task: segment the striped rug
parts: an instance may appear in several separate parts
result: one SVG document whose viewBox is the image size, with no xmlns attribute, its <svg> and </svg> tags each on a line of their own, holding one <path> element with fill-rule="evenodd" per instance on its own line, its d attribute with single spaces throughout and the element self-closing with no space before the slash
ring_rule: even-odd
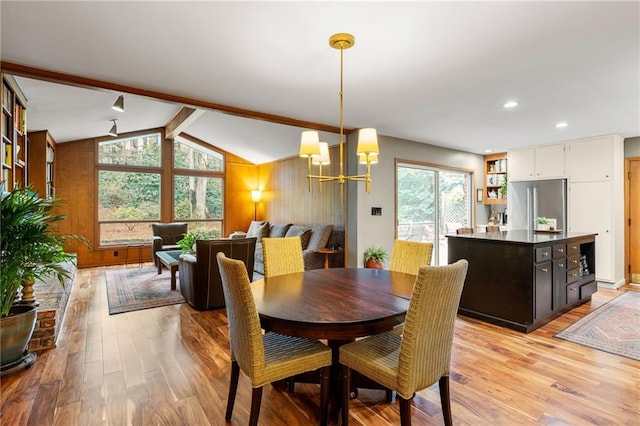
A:
<svg viewBox="0 0 640 426">
<path fill-rule="evenodd" d="M 554 336 L 559 338 L 593 348 L 640 361 L 640 291 L 628 291 L 596 309 Z"/>
</svg>

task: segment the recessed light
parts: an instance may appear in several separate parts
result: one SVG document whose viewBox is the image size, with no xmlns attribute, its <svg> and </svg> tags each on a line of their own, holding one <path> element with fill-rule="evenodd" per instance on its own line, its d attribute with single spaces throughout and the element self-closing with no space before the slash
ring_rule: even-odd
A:
<svg viewBox="0 0 640 426">
<path fill-rule="evenodd" d="M 568 126 L 568 123 L 564 122 L 561 122 L 557 123 L 555 127 L 558 128 L 564 128 Z"/>
<path fill-rule="evenodd" d="M 508 109 L 510 108 L 514 108 L 514 107 L 518 106 L 518 102 L 516 101 L 507 101 L 503 106 Z"/>
<path fill-rule="evenodd" d="M 492 149 L 486 149 L 485 148 L 484 153 L 489 153 L 493 152 Z"/>
</svg>

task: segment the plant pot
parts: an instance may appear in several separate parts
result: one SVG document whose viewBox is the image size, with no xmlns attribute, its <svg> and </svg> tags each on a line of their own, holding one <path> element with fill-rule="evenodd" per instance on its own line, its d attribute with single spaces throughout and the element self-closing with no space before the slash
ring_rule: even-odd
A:
<svg viewBox="0 0 640 426">
<path fill-rule="evenodd" d="M 374 260 L 370 259 L 368 260 L 367 260 L 365 264 L 365 268 L 376 269 L 383 269 L 383 264 Z"/>
<path fill-rule="evenodd" d="M 33 352 L 29 352 L 27 348 L 35 327 L 37 311 L 36 306 L 26 305 L 13 305 L 8 316 L 0 319 L 0 362 L 1 376 L 29 366 L 34 362 L 37 356 Z"/>
</svg>

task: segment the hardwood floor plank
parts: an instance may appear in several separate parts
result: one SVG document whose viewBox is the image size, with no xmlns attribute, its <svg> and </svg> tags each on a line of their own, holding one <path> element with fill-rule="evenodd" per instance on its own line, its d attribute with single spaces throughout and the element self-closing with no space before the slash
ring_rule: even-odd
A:
<svg viewBox="0 0 640 426">
<path fill-rule="evenodd" d="M 107 268 L 79 270 L 68 305 L 72 309 L 64 318 L 57 348 L 43 352 L 31 368 L 2 378 L 0 385 L 0 424 L 9 426 L 33 424 L 86 425 L 130 424 L 143 425 L 223 424 L 228 392 L 230 360 L 227 323 L 224 309 L 198 312 L 186 304 L 176 305 L 110 316 L 107 309 L 104 273 Z M 622 290 L 600 289 L 587 304 L 580 306 L 529 334 L 524 334 L 461 316 L 456 321 L 451 367 L 451 395 L 453 419 L 456 425 L 505 425 L 535 424 L 564 425 L 639 424 L 640 362 L 607 353 L 556 338 L 555 334 L 586 314 L 620 294 Z M 319 390 L 317 385 L 300 383 L 292 396 L 283 387 L 265 386 L 259 424 L 269 426 L 318 424 Z M 358 397 L 350 402 L 351 425 L 399 425 L 398 403 L 387 404 L 382 391 L 360 390 Z M 443 421 L 437 384 L 416 394 L 413 403 L 413 425 L 441 425 Z M 231 425 L 248 424 L 251 388 L 247 378 L 241 374 Z"/>
<path fill-rule="evenodd" d="M 60 386 L 60 381 L 56 380 L 44 383 L 40 386 L 29 417 L 28 425 L 52 425 L 57 404 L 57 398 Z"/>
</svg>

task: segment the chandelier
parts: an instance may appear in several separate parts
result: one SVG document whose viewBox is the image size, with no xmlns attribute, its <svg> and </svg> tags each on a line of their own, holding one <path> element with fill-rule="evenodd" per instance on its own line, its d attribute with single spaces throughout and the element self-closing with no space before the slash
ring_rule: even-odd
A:
<svg viewBox="0 0 640 426">
<path fill-rule="evenodd" d="M 330 161 L 327 142 L 319 142 L 319 135 L 317 131 L 302 131 L 299 157 L 308 158 L 308 170 L 307 177 L 310 193 L 312 189 L 312 180 L 317 179 L 319 183 L 330 181 L 337 181 L 341 184 L 348 180 L 359 181 L 364 181 L 366 191 L 370 193 L 370 165 L 378 163 L 378 143 L 376 130 L 372 128 L 363 128 L 359 130 L 357 150 L 358 162 L 366 166 L 365 174 L 353 175 L 349 176 L 344 174 L 344 139 L 343 116 L 343 52 L 354 45 L 355 39 L 353 35 L 345 33 L 339 33 L 331 36 L 328 43 L 332 48 L 340 50 L 340 79 L 339 102 L 339 125 L 340 129 L 339 150 L 339 176 L 327 176 L 322 174 L 322 166 L 329 165 Z M 312 174 L 312 165 L 318 165 L 318 174 Z"/>
</svg>

